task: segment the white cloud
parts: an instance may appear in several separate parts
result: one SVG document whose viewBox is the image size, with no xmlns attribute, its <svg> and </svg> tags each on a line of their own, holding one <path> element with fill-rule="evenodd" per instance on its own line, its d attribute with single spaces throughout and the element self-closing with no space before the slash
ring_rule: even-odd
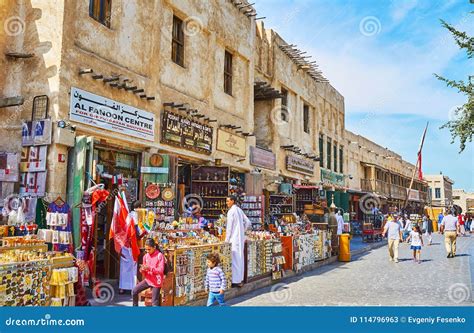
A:
<svg viewBox="0 0 474 333">
<path fill-rule="evenodd" d="M 400 0 L 396 1 L 393 1 L 392 4 L 393 9 L 391 13 L 392 18 L 395 22 L 399 22 L 403 20 L 411 10 L 412 10 L 417 6 L 418 2 L 417 0 Z"/>
</svg>

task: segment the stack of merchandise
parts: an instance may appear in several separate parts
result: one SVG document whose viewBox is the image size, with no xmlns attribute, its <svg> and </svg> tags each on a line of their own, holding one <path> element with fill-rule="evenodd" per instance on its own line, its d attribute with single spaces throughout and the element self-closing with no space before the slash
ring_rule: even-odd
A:
<svg viewBox="0 0 474 333">
<path fill-rule="evenodd" d="M 75 306 L 75 300 L 74 285 L 78 280 L 78 267 L 69 267 L 67 268 L 59 268 L 53 269 L 51 275 L 50 284 L 51 306 Z"/>
<path fill-rule="evenodd" d="M 294 238 L 295 257 L 294 266 L 294 270 L 297 271 L 301 270 L 305 266 L 310 265 L 316 261 L 316 257 L 314 249 L 315 249 L 315 243 L 318 237 L 317 235 L 313 234 L 305 234 Z"/>
<path fill-rule="evenodd" d="M 285 258 L 282 253 L 283 249 L 281 241 L 277 240 L 273 240 L 272 245 L 272 254 L 273 258 L 272 271 L 272 280 L 277 280 L 282 278 L 284 273 L 283 266 L 286 263 Z"/>
</svg>

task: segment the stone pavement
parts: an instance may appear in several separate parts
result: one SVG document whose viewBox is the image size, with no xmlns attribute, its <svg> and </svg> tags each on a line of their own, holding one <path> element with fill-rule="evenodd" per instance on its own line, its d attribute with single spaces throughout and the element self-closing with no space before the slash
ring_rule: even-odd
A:
<svg viewBox="0 0 474 333">
<path fill-rule="evenodd" d="M 473 305 L 474 257 L 474 234 L 470 237 L 459 237 L 457 254 L 456 258 L 446 259 L 443 236 L 435 233 L 432 246 L 425 246 L 422 251 L 422 264 L 415 264 L 412 259 L 412 252 L 409 248 L 409 244 L 401 244 L 399 251 L 400 263 L 389 262 L 387 246 L 373 250 L 366 254 L 355 257 L 351 263 L 342 263 L 336 262 L 272 286 L 252 292 L 244 296 L 229 301 L 229 305 L 250 306 L 302 306 L 325 305 L 329 306 L 340 305 L 345 306 L 356 305 L 360 306 L 371 305 L 435 305 L 440 306 Z"/>
</svg>

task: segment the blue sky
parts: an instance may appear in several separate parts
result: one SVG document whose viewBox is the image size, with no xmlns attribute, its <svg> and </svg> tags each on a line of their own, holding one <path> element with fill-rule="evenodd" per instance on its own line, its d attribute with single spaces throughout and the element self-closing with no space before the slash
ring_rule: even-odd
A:
<svg viewBox="0 0 474 333">
<path fill-rule="evenodd" d="M 452 24 L 458 29 L 474 36 L 474 14 L 469 14 L 474 8 L 467 0 L 255 0 L 259 17 L 265 16 L 265 27 L 275 29 L 289 44 L 297 44 L 300 49 L 308 52 L 318 63 L 324 74 L 335 88 L 345 96 L 346 128 L 397 152 L 410 162 L 415 163 L 420 138 L 426 122 L 430 122 L 423 152 L 423 172 L 427 174 L 443 172 L 455 181 L 454 187 L 474 191 L 474 149 L 472 143 L 459 155 L 459 143 L 451 144 L 450 131 L 438 128 L 453 116 L 452 110 L 465 102 L 467 98 L 436 79 L 433 72 L 454 79 L 467 80 L 468 75 L 474 75 L 474 60 L 468 60 L 465 52 L 460 51 L 448 31 L 440 25 L 440 18 Z"/>
</svg>

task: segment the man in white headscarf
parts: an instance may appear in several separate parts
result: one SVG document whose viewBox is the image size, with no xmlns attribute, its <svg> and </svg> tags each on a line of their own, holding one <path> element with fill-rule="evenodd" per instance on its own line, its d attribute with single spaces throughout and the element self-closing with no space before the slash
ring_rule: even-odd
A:
<svg viewBox="0 0 474 333">
<path fill-rule="evenodd" d="M 231 243 L 232 259 L 232 284 L 241 287 L 243 284 L 245 263 L 244 258 L 245 232 L 251 225 L 250 221 L 241 209 L 236 204 L 236 196 L 230 196 L 226 199 L 226 203 L 229 210 L 227 214 L 226 241 Z"/>
</svg>

